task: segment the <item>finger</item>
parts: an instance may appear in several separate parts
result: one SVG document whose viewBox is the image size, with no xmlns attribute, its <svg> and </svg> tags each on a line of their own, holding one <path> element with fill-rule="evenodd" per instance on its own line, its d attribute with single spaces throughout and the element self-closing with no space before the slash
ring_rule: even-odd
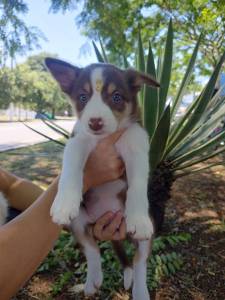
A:
<svg viewBox="0 0 225 300">
<path fill-rule="evenodd" d="M 125 170 L 125 166 L 123 162 L 122 162 L 120 167 L 119 168 L 119 172 L 120 176 L 124 174 Z"/>
<path fill-rule="evenodd" d="M 112 240 L 124 240 L 126 237 L 126 224 L 124 219 L 123 219 L 119 228 L 115 233 L 112 238 Z"/>
<path fill-rule="evenodd" d="M 121 222 L 123 218 L 123 214 L 121 212 L 117 212 L 114 217 L 111 221 L 109 225 L 104 229 L 103 230 L 103 234 L 106 236 L 113 236 L 113 234 L 117 231 L 121 224 Z"/>
<path fill-rule="evenodd" d="M 97 220 L 96 225 L 100 226 L 101 227 L 107 226 L 111 221 L 114 216 L 114 213 L 110 211 L 108 211 Z"/>
<path fill-rule="evenodd" d="M 94 236 L 98 239 L 102 239 L 100 238 L 102 234 L 103 228 L 109 224 L 113 216 L 113 213 L 112 212 L 108 212 L 103 215 L 103 216 L 99 218 L 93 227 L 93 232 Z"/>
<path fill-rule="evenodd" d="M 119 235 L 121 240 L 126 238 L 126 223 L 124 217 L 123 219 L 120 226 L 119 231 Z"/>
<path fill-rule="evenodd" d="M 115 144 L 121 136 L 124 133 L 125 129 L 120 129 L 122 130 L 119 130 L 114 133 L 113 133 L 102 140 L 103 141 L 110 144 Z"/>
</svg>

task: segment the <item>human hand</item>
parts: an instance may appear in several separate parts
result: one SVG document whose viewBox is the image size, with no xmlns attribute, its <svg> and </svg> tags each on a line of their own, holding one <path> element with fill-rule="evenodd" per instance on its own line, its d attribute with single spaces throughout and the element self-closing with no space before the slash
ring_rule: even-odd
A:
<svg viewBox="0 0 225 300">
<path fill-rule="evenodd" d="M 92 231 L 93 235 L 96 239 L 101 241 L 114 240 L 121 240 L 125 239 L 126 235 L 126 225 L 124 217 L 121 211 L 119 211 L 115 213 L 109 212 L 105 213 L 102 217 L 100 217 L 94 225 L 93 224 Z"/>
<path fill-rule="evenodd" d="M 121 177 L 125 170 L 124 165 L 116 150 L 114 145 L 123 133 L 125 130 L 121 130 L 114 133 L 100 141 L 90 155 L 85 166 L 84 173 L 84 188 L 86 192 L 90 188 L 95 187 L 101 184 L 118 179 L 120 177 Z"/>
</svg>

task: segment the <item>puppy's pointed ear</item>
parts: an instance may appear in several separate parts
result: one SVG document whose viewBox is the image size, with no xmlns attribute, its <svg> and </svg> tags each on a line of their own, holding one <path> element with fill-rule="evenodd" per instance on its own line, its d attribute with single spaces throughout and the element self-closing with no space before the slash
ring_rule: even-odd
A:
<svg viewBox="0 0 225 300">
<path fill-rule="evenodd" d="M 81 69 L 61 60 L 47 57 L 45 60 L 45 63 L 47 67 L 53 76 L 59 84 L 63 92 L 64 92 L 70 95 L 75 81 L 79 75 L 81 71 Z"/>
<path fill-rule="evenodd" d="M 157 81 L 156 79 L 149 75 L 135 70 L 133 69 L 127 69 L 125 72 L 128 84 L 133 91 L 136 92 L 140 91 L 142 86 L 145 84 L 154 87 L 160 87 L 160 85 Z"/>
</svg>

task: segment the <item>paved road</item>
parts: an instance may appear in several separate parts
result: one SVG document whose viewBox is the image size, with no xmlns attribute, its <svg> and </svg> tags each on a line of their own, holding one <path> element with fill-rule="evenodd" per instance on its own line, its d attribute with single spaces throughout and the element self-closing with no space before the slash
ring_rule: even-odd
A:
<svg viewBox="0 0 225 300">
<path fill-rule="evenodd" d="M 8 123 L 0 123 L 0 153 L 7 150 L 14 149 L 31 145 L 47 141 L 48 139 L 45 138 L 29 129 L 19 122 L 12 122 Z M 61 137 L 47 126 L 40 120 L 36 120 L 34 121 L 26 123 L 35 129 L 44 133 L 45 134 L 50 136 L 55 139 L 59 139 Z M 62 120 L 56 121 L 56 123 L 67 130 L 71 132 L 74 125 L 74 121 L 66 120 L 67 121 Z"/>
</svg>

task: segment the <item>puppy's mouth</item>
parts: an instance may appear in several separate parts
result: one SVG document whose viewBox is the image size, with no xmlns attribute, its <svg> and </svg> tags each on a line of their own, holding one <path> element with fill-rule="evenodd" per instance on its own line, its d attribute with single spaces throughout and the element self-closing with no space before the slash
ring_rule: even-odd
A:
<svg viewBox="0 0 225 300">
<path fill-rule="evenodd" d="M 95 135 L 102 135 L 106 132 L 102 131 L 99 131 L 95 132 L 97 131 L 93 131 L 91 132 Z"/>
<path fill-rule="evenodd" d="M 96 131 L 89 129 L 88 130 L 88 131 L 90 134 L 98 136 L 103 135 L 107 133 L 104 129 Z"/>
<path fill-rule="evenodd" d="M 84 127 L 86 127 L 86 131 L 90 134 L 96 136 L 106 136 L 111 134 L 117 130 L 119 128 L 114 128 L 111 130 L 105 126 L 101 129 L 99 130 L 93 130 L 87 126 Z"/>
</svg>

